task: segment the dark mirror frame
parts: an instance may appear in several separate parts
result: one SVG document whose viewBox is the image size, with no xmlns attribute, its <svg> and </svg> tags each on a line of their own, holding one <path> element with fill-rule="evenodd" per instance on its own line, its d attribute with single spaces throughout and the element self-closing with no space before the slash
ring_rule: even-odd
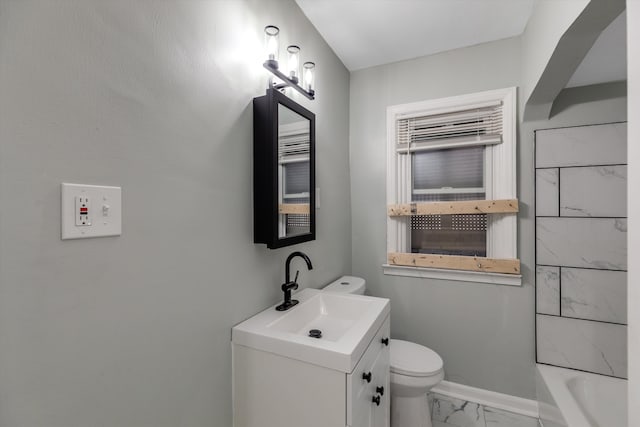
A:
<svg viewBox="0 0 640 427">
<path fill-rule="evenodd" d="M 268 248 L 273 249 L 315 240 L 316 230 L 315 199 L 315 114 L 300 105 L 277 90 L 269 88 L 264 96 L 253 99 L 254 128 L 254 145 L 253 150 L 254 170 L 253 185 L 254 197 L 254 243 L 261 243 L 266 244 Z M 278 168 L 278 105 L 282 105 L 309 120 L 310 128 L 309 168 L 310 178 L 309 197 L 310 211 L 309 216 L 310 229 L 309 233 L 279 238 L 279 199 Z"/>
</svg>

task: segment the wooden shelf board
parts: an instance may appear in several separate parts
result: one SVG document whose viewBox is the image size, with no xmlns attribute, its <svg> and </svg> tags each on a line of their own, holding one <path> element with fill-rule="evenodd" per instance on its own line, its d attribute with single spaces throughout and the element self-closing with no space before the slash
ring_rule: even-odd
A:
<svg viewBox="0 0 640 427">
<path fill-rule="evenodd" d="M 512 274 L 520 274 L 520 261 L 517 259 L 501 259 L 480 257 L 426 254 L 400 253 L 388 253 L 388 264 L 395 265 L 421 267 L 484 272 Z"/>
<path fill-rule="evenodd" d="M 507 199 L 505 200 L 481 200 L 465 201 L 433 202 L 398 204 L 388 206 L 388 216 L 434 215 L 463 214 L 480 214 L 503 213 L 517 213 L 519 209 L 518 199 Z"/>
<path fill-rule="evenodd" d="M 279 214 L 310 214 L 310 207 L 308 203 L 306 204 L 279 204 Z"/>
</svg>

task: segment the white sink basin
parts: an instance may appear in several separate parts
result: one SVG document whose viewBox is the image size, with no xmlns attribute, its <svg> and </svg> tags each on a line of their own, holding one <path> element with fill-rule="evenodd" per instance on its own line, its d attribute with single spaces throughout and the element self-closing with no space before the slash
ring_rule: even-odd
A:
<svg viewBox="0 0 640 427">
<path fill-rule="evenodd" d="M 283 332 L 308 336 L 310 330 L 315 329 L 321 330 L 323 339 L 336 342 L 364 316 L 373 302 L 370 298 L 345 298 L 341 295 L 321 292 L 316 294 L 301 305 L 293 308 L 266 327 Z"/>
<path fill-rule="evenodd" d="M 389 299 L 357 295 L 331 293 L 313 289 L 305 289 L 292 296 L 301 303 L 283 312 L 276 311 L 274 306 L 235 326 L 232 330 L 232 343 L 276 354 L 348 373 L 352 370 L 373 337 L 390 312 Z M 322 331 L 322 338 L 309 337 L 309 331 L 313 329 Z"/>
</svg>

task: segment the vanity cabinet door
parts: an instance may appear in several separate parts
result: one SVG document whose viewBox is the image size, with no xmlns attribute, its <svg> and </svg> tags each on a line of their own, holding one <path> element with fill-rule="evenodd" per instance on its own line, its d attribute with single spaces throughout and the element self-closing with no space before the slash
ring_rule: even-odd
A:
<svg viewBox="0 0 640 427">
<path fill-rule="evenodd" d="M 374 337 L 358 363 L 352 373 L 347 375 L 347 426 L 354 427 L 389 426 L 389 347 L 382 342 L 383 338 L 389 338 L 389 319 L 387 318 Z M 377 392 L 377 387 L 384 387 L 383 395 Z M 373 400 L 379 400 L 379 404 Z"/>
<path fill-rule="evenodd" d="M 380 395 L 380 406 L 374 405 L 372 407 L 371 426 L 376 427 L 389 427 L 390 423 L 390 351 L 387 345 L 379 351 L 372 369 L 375 380 L 374 388 L 376 393 Z M 387 332 L 387 337 L 389 336 Z"/>
</svg>

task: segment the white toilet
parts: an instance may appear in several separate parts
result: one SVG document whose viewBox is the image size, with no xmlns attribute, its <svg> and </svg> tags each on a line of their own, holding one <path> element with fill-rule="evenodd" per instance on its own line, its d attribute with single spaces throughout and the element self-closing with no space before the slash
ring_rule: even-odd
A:
<svg viewBox="0 0 640 427">
<path fill-rule="evenodd" d="M 444 378 L 443 362 L 440 356 L 434 351 L 422 345 L 406 341 L 391 339 L 390 349 L 391 417 L 391 427 L 432 427 L 430 412 L 426 397 L 427 392 Z"/>
<path fill-rule="evenodd" d="M 434 351 L 421 345 L 406 341 L 391 339 L 390 344 L 391 421 L 391 427 L 432 427 L 431 416 L 426 397 L 427 392 L 444 378 L 443 362 L 440 356 Z M 357 294 L 364 294 L 366 284 L 364 279 L 351 276 L 343 276 L 325 287 L 323 291 Z"/>
</svg>

